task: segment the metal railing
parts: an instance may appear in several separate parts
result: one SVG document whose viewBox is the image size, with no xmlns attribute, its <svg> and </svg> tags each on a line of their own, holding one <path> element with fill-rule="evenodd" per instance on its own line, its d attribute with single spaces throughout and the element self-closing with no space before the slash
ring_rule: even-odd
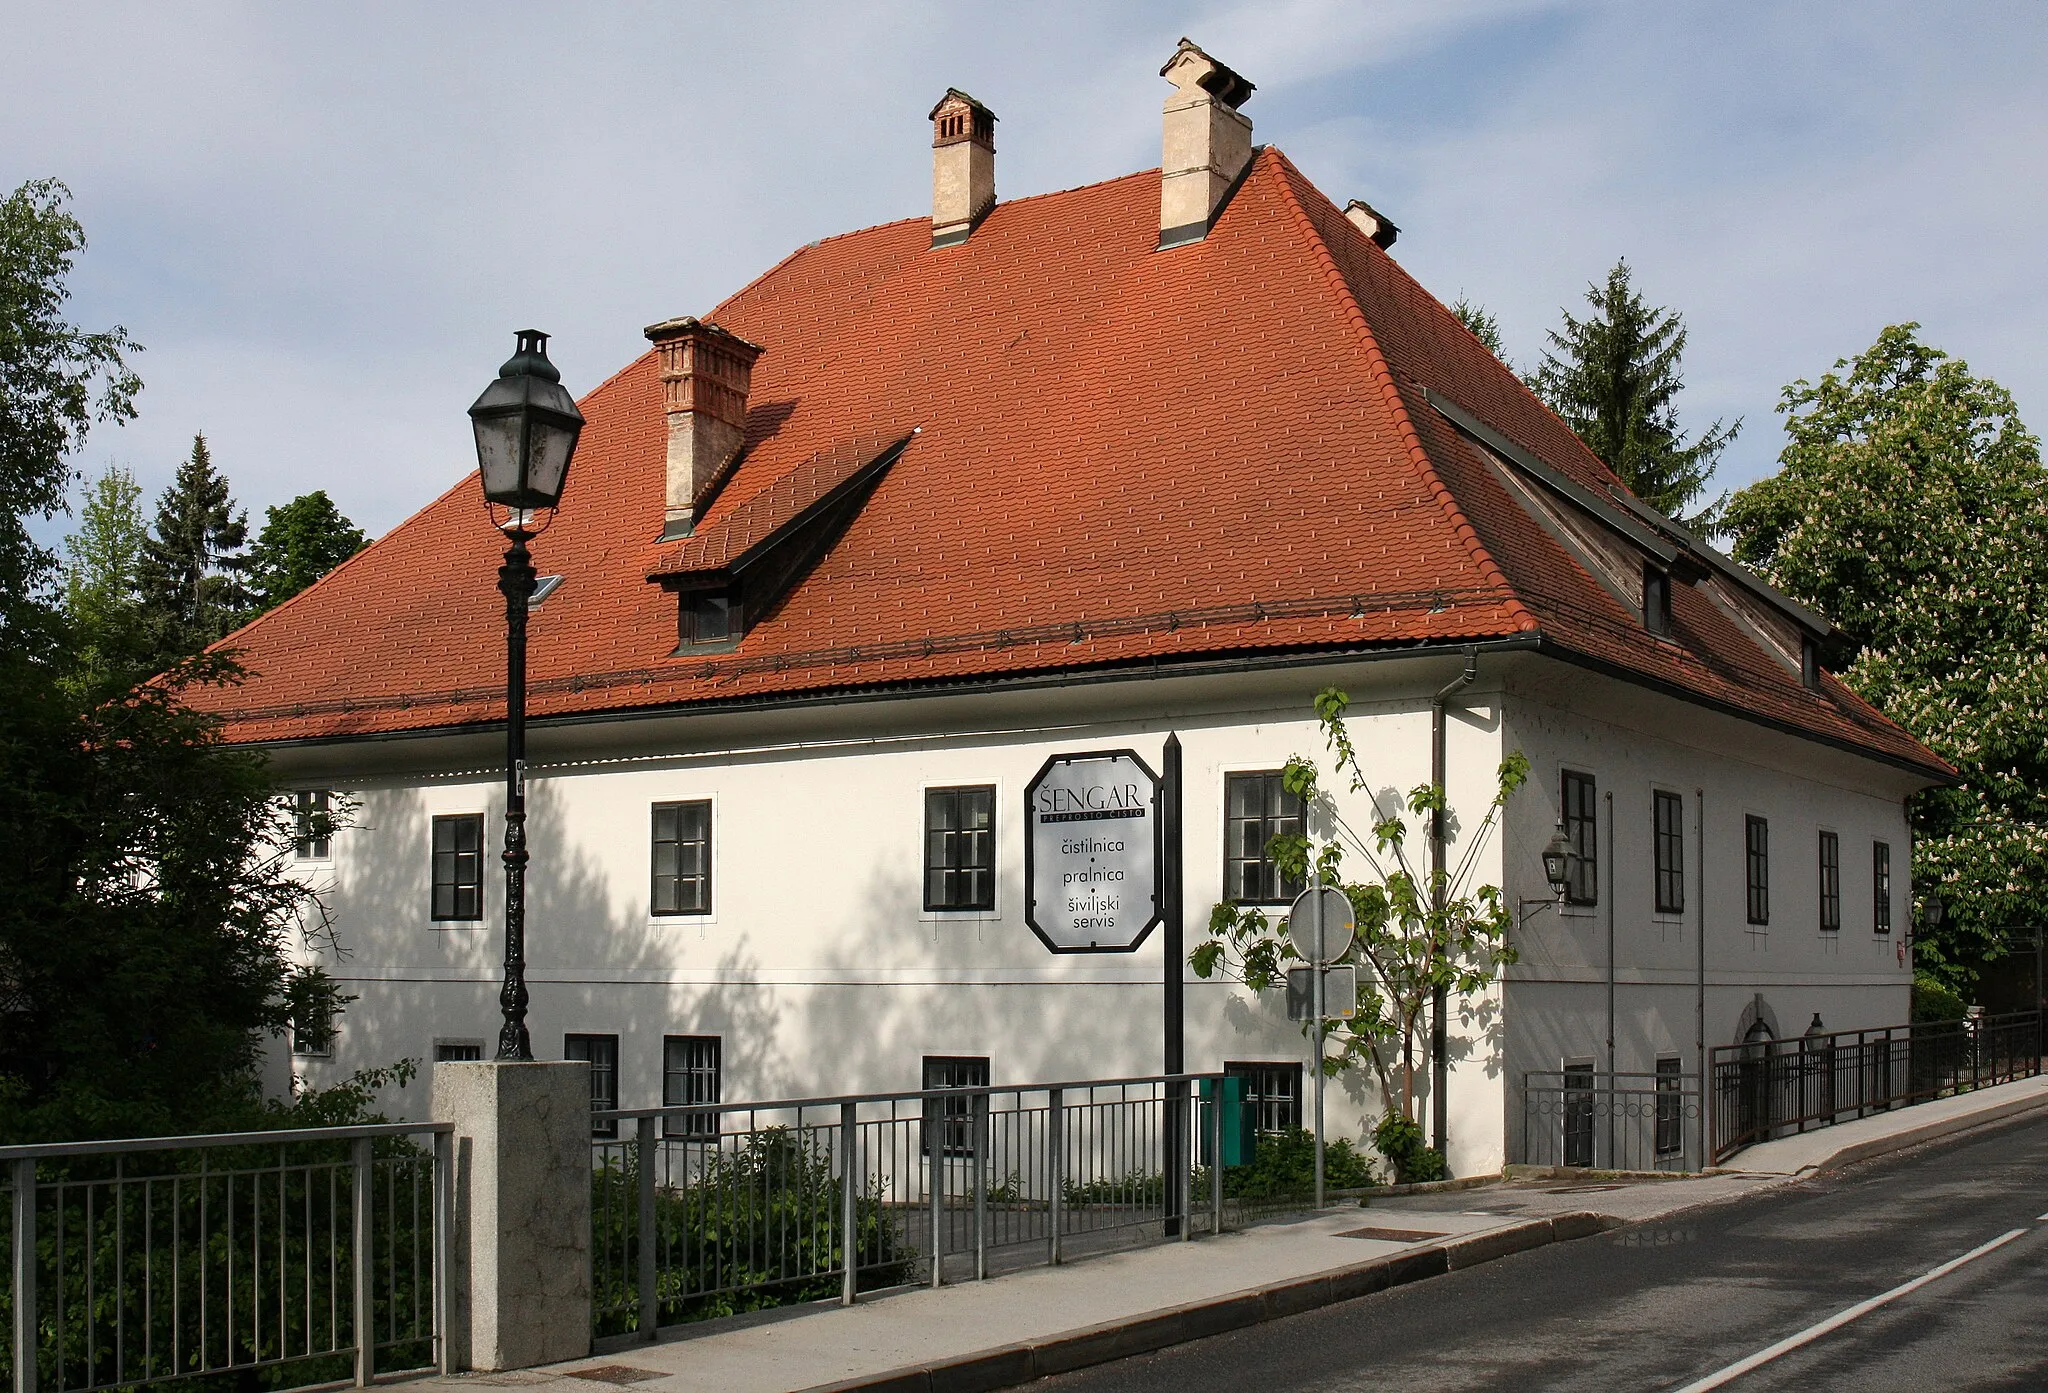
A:
<svg viewBox="0 0 2048 1393">
<path fill-rule="evenodd" d="M 1194 1166 L 1197 1156 L 1220 1154 L 1224 1110 L 1192 1099 L 1193 1085 L 1220 1075 L 1188 1074 L 1045 1084 L 961 1087 L 882 1094 L 594 1112 L 597 1126 L 620 1135 L 594 1139 L 593 1324 L 598 1336 L 635 1332 L 649 1338 L 662 1326 L 773 1305 L 833 1298 L 850 1305 L 861 1290 L 975 1277 L 1159 1234 L 1184 1238 L 1224 1227 L 1223 1168 Z"/>
<path fill-rule="evenodd" d="M 1571 1070 L 1526 1072 L 1523 1077 L 1523 1127 L 1515 1149 L 1522 1164 L 1617 1171 L 1685 1170 L 1698 1168 L 1704 1145 L 1702 1102 L 1699 1075 L 1641 1072 Z"/>
<path fill-rule="evenodd" d="M 452 1369 L 446 1344 L 453 1129 L 447 1124 L 382 1124 L 282 1131 L 0 1147 L 11 1215 L 4 1300 L 13 1393 L 84 1393 L 213 1375 L 262 1376 L 269 1387 L 346 1381 L 365 1386 L 379 1370 Z"/>
<path fill-rule="evenodd" d="M 2041 1013 L 2026 1013 L 1813 1035 L 1712 1049 L 1709 1057 L 1713 1091 L 1711 1160 L 1716 1164 L 1749 1144 L 2038 1074 L 2042 1066 Z"/>
</svg>

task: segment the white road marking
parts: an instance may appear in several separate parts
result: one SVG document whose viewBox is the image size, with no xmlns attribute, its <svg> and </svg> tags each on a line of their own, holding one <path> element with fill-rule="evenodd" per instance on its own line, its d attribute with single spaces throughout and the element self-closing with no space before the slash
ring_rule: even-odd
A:
<svg viewBox="0 0 2048 1393">
<path fill-rule="evenodd" d="M 1793 1335 L 1680 1389 L 1675 1393 L 1704 1393 L 1721 1387 L 1748 1372 L 1841 1327 L 1890 1302 L 1940 1278 L 2026 1234 L 2028 1230 L 2014 1229 L 1901 1285 L 1852 1306 Z"/>
</svg>

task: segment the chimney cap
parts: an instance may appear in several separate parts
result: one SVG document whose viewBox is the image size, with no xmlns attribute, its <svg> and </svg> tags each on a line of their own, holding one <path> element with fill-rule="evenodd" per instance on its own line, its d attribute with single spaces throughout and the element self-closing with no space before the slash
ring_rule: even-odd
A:
<svg viewBox="0 0 2048 1393">
<path fill-rule="evenodd" d="M 1234 70 L 1218 61 L 1186 37 L 1182 37 L 1174 53 L 1161 68 L 1160 75 L 1183 87 L 1191 82 L 1208 92 L 1229 109 L 1236 110 L 1253 94 L 1255 85 Z M 1176 74 L 1176 69 L 1189 69 L 1186 82 Z"/>
<path fill-rule="evenodd" d="M 1348 202 L 1344 210 L 1346 218 L 1361 230 L 1377 245 L 1384 249 L 1390 248 L 1398 238 L 1399 229 L 1391 220 L 1362 200 L 1354 198 Z"/>
<path fill-rule="evenodd" d="M 949 87 L 946 92 L 928 113 L 927 120 L 935 120 L 940 110 L 951 101 L 957 100 L 964 103 L 977 114 L 986 117 L 991 123 L 998 119 L 992 110 L 971 95 L 957 88 Z"/>
<path fill-rule="evenodd" d="M 700 335 L 717 339 L 736 349 L 746 350 L 757 356 L 766 351 L 763 347 L 751 342 L 713 322 L 702 320 L 694 316 L 681 316 L 662 321 L 646 327 L 644 333 L 647 339 L 657 344 L 692 335 Z"/>
</svg>

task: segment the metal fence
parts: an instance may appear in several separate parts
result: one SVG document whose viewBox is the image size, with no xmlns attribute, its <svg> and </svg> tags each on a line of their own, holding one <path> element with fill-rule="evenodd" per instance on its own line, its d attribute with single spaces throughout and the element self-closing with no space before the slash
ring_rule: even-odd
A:
<svg viewBox="0 0 2048 1393">
<path fill-rule="evenodd" d="M 1744 1146 L 1879 1112 L 2038 1074 L 2042 1063 L 2042 1017 L 2037 1011 L 1959 1021 L 1931 1022 L 1873 1030 L 1836 1032 L 1712 1049 L 1710 1056 L 1713 1098 L 1712 1161 L 1716 1164 Z"/>
<path fill-rule="evenodd" d="M 958 1087 L 899 1093 L 597 1112 L 594 1148 L 593 1322 L 597 1335 L 651 1334 L 664 1325 L 774 1305 L 836 1297 L 849 1304 L 860 1290 L 988 1276 L 992 1270 L 1034 1264 L 1152 1235 L 1188 1237 L 1224 1226 L 1223 1168 L 1193 1164 L 1222 1148 L 1223 1110 L 1190 1097 L 1194 1085 L 1221 1076 L 1193 1074 L 1047 1084 Z"/>
<path fill-rule="evenodd" d="M 9 1376 L 15 1393 L 77 1393 L 225 1375 L 237 1387 L 347 1381 L 363 1387 L 379 1370 L 450 1369 L 445 1341 L 452 1128 L 445 1124 L 392 1124 L 0 1148 L 10 1213 L 4 1294 Z"/>
<path fill-rule="evenodd" d="M 1698 1167 L 1704 1146 L 1702 1102 L 1698 1074 L 1596 1071 L 1589 1069 L 1525 1072 L 1523 1125 L 1516 1149 L 1523 1164 L 1618 1171 L 1684 1170 Z"/>
</svg>

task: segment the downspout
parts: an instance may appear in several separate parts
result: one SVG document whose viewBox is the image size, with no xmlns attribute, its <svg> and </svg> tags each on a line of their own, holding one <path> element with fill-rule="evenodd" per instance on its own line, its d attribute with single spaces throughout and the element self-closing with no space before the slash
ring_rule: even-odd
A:
<svg viewBox="0 0 2048 1393">
<path fill-rule="evenodd" d="M 1701 1145 L 1699 1169 L 1705 1169 L 1712 1155 L 1712 1140 L 1708 1132 L 1712 1117 L 1711 1080 L 1708 1075 L 1708 1060 L 1705 1025 L 1706 1007 L 1706 931 L 1704 829 L 1703 787 L 1696 787 L 1696 809 L 1695 822 L 1697 879 L 1696 908 L 1697 967 L 1696 1033 Z"/>
<path fill-rule="evenodd" d="M 1433 991 L 1431 1038 L 1431 1086 L 1432 1146 L 1447 1159 L 1448 991 L 1440 985 Z M 1446 702 L 1477 679 L 1478 649 L 1468 646 L 1463 650 L 1464 670 L 1433 697 L 1431 704 L 1431 783 L 1442 791 L 1446 782 Z M 1445 905 L 1446 843 L 1445 812 L 1441 806 L 1433 811 L 1430 824 L 1430 848 L 1433 908 L 1440 912 Z"/>
<path fill-rule="evenodd" d="M 1604 795 L 1607 826 L 1604 847 L 1607 870 L 1605 902 L 1606 934 L 1606 1046 L 1608 1073 L 1607 1124 L 1609 1167 L 1615 1169 L 1622 1169 L 1615 1155 L 1615 1121 L 1613 1089 L 1616 1085 L 1616 986 L 1617 978 L 1616 955 L 1616 919 L 1615 888 L 1617 852 L 1614 836 L 1614 794 L 1610 791 Z"/>
</svg>

